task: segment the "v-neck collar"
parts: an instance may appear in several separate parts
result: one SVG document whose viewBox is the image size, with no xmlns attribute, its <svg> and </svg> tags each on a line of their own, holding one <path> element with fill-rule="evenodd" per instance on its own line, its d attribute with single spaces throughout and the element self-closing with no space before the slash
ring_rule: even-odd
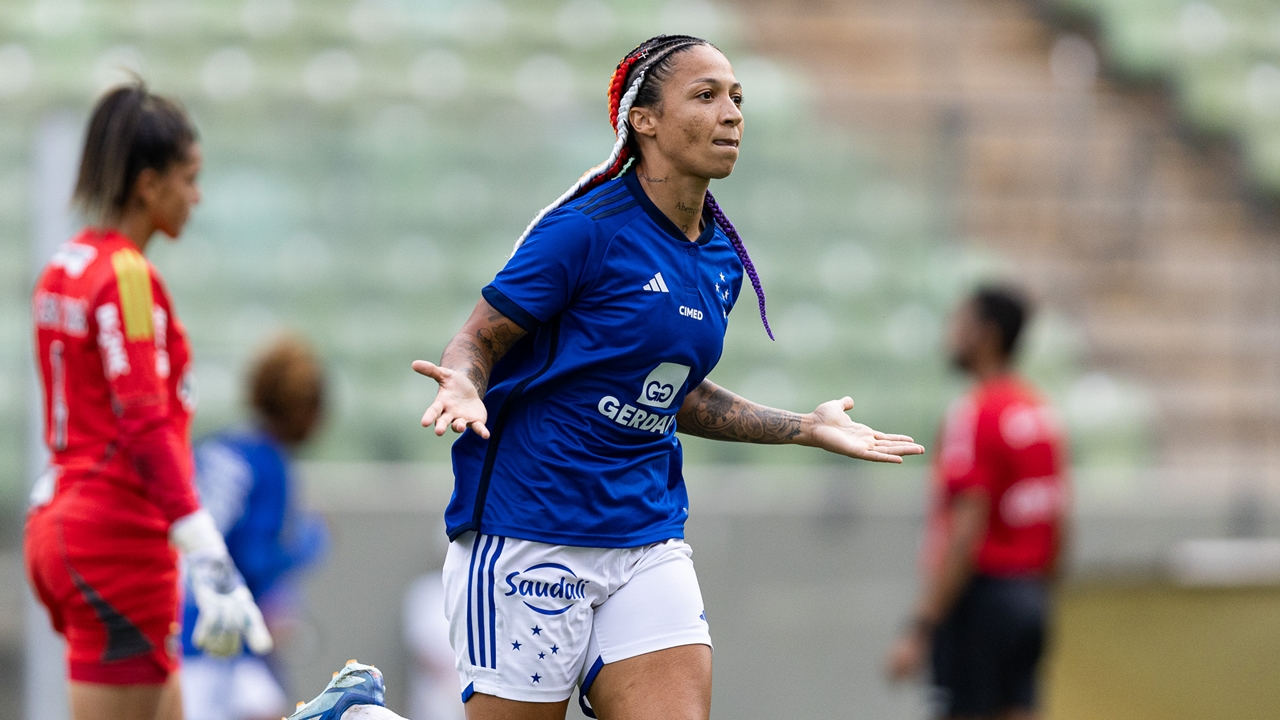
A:
<svg viewBox="0 0 1280 720">
<path fill-rule="evenodd" d="M 691 241 L 653 202 L 647 195 L 641 185 L 636 173 L 632 169 L 623 176 L 624 181 L 637 201 L 655 223 L 674 239 L 683 243 L 693 242 L 701 246 L 705 246 L 713 239 L 715 232 L 715 225 L 714 218 L 704 203 L 702 215 L 704 228 L 696 241 Z"/>
</svg>

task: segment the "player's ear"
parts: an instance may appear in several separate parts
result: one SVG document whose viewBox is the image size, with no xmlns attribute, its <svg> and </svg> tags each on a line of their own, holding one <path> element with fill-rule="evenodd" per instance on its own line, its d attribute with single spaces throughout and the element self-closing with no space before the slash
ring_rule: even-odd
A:
<svg viewBox="0 0 1280 720">
<path fill-rule="evenodd" d="M 132 192 L 132 198 L 142 203 L 146 208 L 154 204 L 160 191 L 161 175 L 154 168 L 143 168 L 135 180 Z"/>
<path fill-rule="evenodd" d="M 634 107 L 629 110 L 628 119 L 633 133 L 646 137 L 652 138 L 656 136 L 656 117 L 651 107 Z"/>
</svg>

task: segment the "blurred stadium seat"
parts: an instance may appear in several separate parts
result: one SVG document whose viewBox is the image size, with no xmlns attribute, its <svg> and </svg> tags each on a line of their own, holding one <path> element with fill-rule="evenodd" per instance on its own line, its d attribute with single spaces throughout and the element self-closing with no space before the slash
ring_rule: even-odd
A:
<svg viewBox="0 0 1280 720">
<path fill-rule="evenodd" d="M 1252 177 L 1265 192 L 1280 195 L 1280 75 L 1280 7 L 1267 0 L 1051 0 L 1046 4 L 1058 10 L 1096 18 L 1107 54 L 1119 76 L 1138 81 L 1165 80 L 1176 90 L 1180 109 L 1189 126 L 1200 132 L 1236 138 L 1243 146 Z"/>
<path fill-rule="evenodd" d="M 437 357 L 534 213 L 608 152 L 604 86 L 619 56 L 651 33 L 689 31 L 711 38 L 727 51 L 746 87 L 747 134 L 739 169 L 713 188 L 760 266 L 778 342 L 765 338 L 749 290 L 737 311 L 715 380 L 762 401 L 799 408 L 845 393 L 858 400 L 858 418 L 930 441 L 945 404 L 958 390 L 937 351 L 946 312 L 968 283 L 980 277 L 1018 275 L 1046 299 L 1028 349 L 1028 371 L 1052 393 L 1070 423 L 1083 495 L 1082 565 L 1132 575 L 1185 534 L 1229 531 L 1225 496 L 1266 463 L 1218 461 L 1245 446 L 1261 448 L 1272 396 L 1255 387 L 1275 343 L 1247 268 L 1266 265 L 1231 234 L 1243 223 L 1235 191 L 1176 145 L 1163 123 L 1085 82 L 1067 94 L 1044 73 L 1054 38 L 1023 1 L 851 2 L 841 23 L 815 10 L 824 3 L 708 3 L 647 0 L 190 0 L 13 0 L 0 4 L 0 498 L 14 523 L 24 494 L 28 387 L 32 136 L 58 112 L 83 118 L 95 94 L 132 68 L 191 107 L 205 144 L 204 203 L 182 243 L 154 248 L 195 344 L 201 399 L 198 433 L 240 419 L 239 377 L 251 348 L 276 328 L 296 328 L 315 340 L 331 363 L 337 403 L 311 466 L 339 526 L 339 562 L 316 588 L 325 598 L 391 578 L 379 592 L 396 608 L 400 586 L 434 558 L 423 546 L 448 484 L 441 471 L 449 446 L 416 426 L 433 388 L 408 370 L 411 359 Z M 798 707 L 771 684 L 780 676 L 797 687 L 814 678 L 794 657 L 796 633 L 834 655 L 805 709 L 833 716 L 855 698 L 872 717 L 890 717 L 909 705 L 883 691 L 875 665 L 910 593 L 921 461 L 903 470 L 833 465 L 816 453 L 689 441 L 685 446 L 701 496 L 690 536 L 710 561 L 704 582 L 710 606 L 721 608 L 718 666 L 734 674 L 735 709 Z M 1258 187 L 1280 190 L 1280 15 L 1263 0 L 1047 0 L 1037 5 L 1098 20 L 1105 66 L 1133 80 L 1167 79 L 1188 125 L 1240 138 Z M 816 618 L 832 600 L 853 609 L 835 630 L 818 625 L 754 627 L 767 600 L 790 603 Z M 1195 506 L 1168 510 L 1168 482 L 1202 437 L 1212 437 L 1214 475 L 1192 466 L 1180 480 L 1197 491 Z M 309 646 L 381 652 L 398 641 L 392 612 L 360 646 L 335 632 Z M 750 490 L 700 479 L 764 464 Z M 357 565 L 385 541 L 410 550 L 375 568 Z M 367 482 L 386 507 L 349 508 L 351 487 Z M 1098 637 L 1071 644 L 1071 672 L 1087 666 Z M 1090 626 L 1093 596 L 1082 590 L 1076 627 Z M 429 500 L 405 500 L 428 473 L 434 483 Z M 804 562 L 792 562 L 790 541 L 817 548 Z M 739 592 L 739 582 L 773 583 L 763 595 Z M 964 50 L 968 65 L 951 73 L 949 52 Z M 21 572 L 11 553 L 2 556 L 4 578 Z M 404 488 L 387 479 L 396 466 L 412 478 Z M 1249 285 L 1238 308 L 1223 290 Z M 782 507 L 802 483 L 802 508 Z M 966 41 L 950 22 L 967 11 Z M 0 644 L 18 631 L 3 625 Z"/>
<path fill-rule="evenodd" d="M 66 108 L 82 114 L 95 94 L 130 69 L 185 102 L 197 117 L 205 149 L 204 202 L 183 242 L 154 249 L 194 340 L 202 402 L 197 430 L 217 427 L 239 416 L 235 381 L 249 348 L 280 326 L 298 328 L 317 341 L 331 361 L 338 391 L 333 421 L 317 453 L 324 460 L 443 460 L 448 449 L 415 426 L 432 390 L 407 370 L 410 359 L 436 357 L 533 213 L 606 152 L 611 134 L 604 118 L 603 90 L 617 57 L 652 31 L 686 29 L 717 38 L 737 62 L 748 91 L 749 135 L 739 170 L 715 189 L 759 260 L 780 342 L 767 342 L 749 296 L 739 307 L 718 381 L 798 409 L 847 392 L 857 398 L 863 419 L 927 438 L 952 387 L 936 352 L 945 311 L 967 282 L 1001 267 L 999 261 L 955 246 L 939 228 L 938 209 L 925 190 L 892 175 L 865 141 L 817 121 L 803 76 L 737 48 L 733 16 L 717 6 L 581 0 L 500 4 L 490 1 L 410 3 L 380 0 L 153 3 L 39 0 L 0 7 L 0 92 L 7 93 L 0 125 L 0 182 L 15 188 L 0 203 L 8 259 L 23 258 L 25 140 L 48 113 Z M 1039 336 L 1035 370 L 1060 391 L 1079 374 L 1062 318 L 1050 317 Z M 6 259 L 5 362 L 17 370 L 24 362 L 26 264 Z M 691 461 L 821 462 L 813 455 L 691 443 Z M 18 488 L 19 433 L 7 433 L 0 453 L 10 494 Z M 20 428 L 24 395 L 20 385 L 0 394 L 0 421 Z"/>
</svg>

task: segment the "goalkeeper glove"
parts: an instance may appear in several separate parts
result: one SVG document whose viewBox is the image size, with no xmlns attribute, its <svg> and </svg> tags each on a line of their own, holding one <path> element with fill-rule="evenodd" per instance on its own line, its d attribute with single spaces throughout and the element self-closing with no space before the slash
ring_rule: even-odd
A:
<svg viewBox="0 0 1280 720">
<path fill-rule="evenodd" d="M 265 654 L 272 649 L 273 643 L 261 613 L 228 552 L 223 538 L 210 514 L 203 508 L 174 522 L 170 531 L 171 541 L 183 554 L 186 561 L 190 585 L 198 611 L 193 637 L 194 644 L 211 655 L 232 656 L 240 653 L 243 639 L 254 653 Z"/>
</svg>

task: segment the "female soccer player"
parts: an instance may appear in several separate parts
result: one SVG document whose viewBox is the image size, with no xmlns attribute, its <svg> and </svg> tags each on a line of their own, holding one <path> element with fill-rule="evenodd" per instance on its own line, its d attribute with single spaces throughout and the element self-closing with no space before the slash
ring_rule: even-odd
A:
<svg viewBox="0 0 1280 720">
<path fill-rule="evenodd" d="M 25 531 L 26 564 L 30 579 L 56 630 L 67 638 L 71 712 L 76 720 L 180 719 L 181 705 L 177 683 L 178 569 L 173 545 L 184 554 L 201 614 L 195 643 L 218 655 L 239 653 L 242 635 L 255 652 L 269 651 L 272 641 L 209 513 L 201 509 L 193 487 L 189 424 L 194 407 L 189 347 L 164 283 L 142 254 L 157 231 L 177 239 L 199 197 L 200 149 L 191 123 L 176 102 L 150 93 L 140 82 L 111 90 L 97 103 L 89 123 L 74 198 L 92 224 L 58 250 L 38 280 L 33 297 L 37 360 L 43 380 L 46 440 L 52 456 L 50 468 L 35 489 Z"/>
<path fill-rule="evenodd" d="M 850 420 L 851 398 L 829 401 L 806 415 L 764 407 L 721 388 L 706 378 L 721 356 L 728 314 L 738 298 L 744 273 L 753 284 L 767 332 L 763 291 L 739 236 L 708 191 L 709 182 L 732 173 L 743 131 L 742 90 L 725 55 L 701 38 L 660 35 L 640 45 L 618 64 L 610 88 L 610 115 L 618 136 L 612 155 L 535 218 L 459 333 L 450 342 L 439 365 L 417 360 L 413 369 L 440 384 L 422 425 L 463 433 L 453 448 L 456 488 L 445 516 L 451 543 L 444 569 L 446 604 L 469 719 L 562 719 L 575 684 L 603 718 L 707 718 L 710 710 L 711 643 L 689 547 L 681 540 L 688 508 L 676 431 L 707 438 L 742 442 L 809 445 L 858 459 L 895 463 L 924 450 L 907 436 L 883 434 Z"/>
</svg>

